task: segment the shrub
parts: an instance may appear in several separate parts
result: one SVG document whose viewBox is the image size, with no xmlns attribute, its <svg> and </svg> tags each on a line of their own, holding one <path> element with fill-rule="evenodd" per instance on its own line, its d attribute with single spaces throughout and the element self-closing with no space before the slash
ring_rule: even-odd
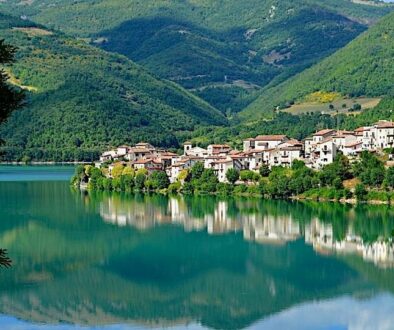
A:
<svg viewBox="0 0 394 330">
<path fill-rule="evenodd" d="M 218 193 L 224 195 L 228 195 L 232 194 L 234 187 L 233 185 L 225 183 L 218 183 L 216 187 L 217 194 Z"/>
<path fill-rule="evenodd" d="M 181 190 L 182 193 L 185 194 L 193 194 L 194 191 L 194 187 L 192 183 L 190 182 L 185 182 Z"/>
<path fill-rule="evenodd" d="M 363 184 L 357 184 L 355 188 L 355 196 L 358 202 L 359 201 L 365 201 L 367 199 L 367 195 L 368 193 Z"/>
<path fill-rule="evenodd" d="M 270 170 L 268 165 L 264 164 L 259 168 L 259 174 L 263 177 L 268 177 L 271 171 Z"/>
<path fill-rule="evenodd" d="M 260 190 L 258 185 L 252 185 L 254 186 L 249 186 L 247 189 L 247 193 L 251 195 L 255 195 L 254 196 L 262 194 L 260 192 Z"/>
<path fill-rule="evenodd" d="M 151 181 L 153 190 L 154 189 L 164 189 L 168 187 L 170 183 L 168 176 L 167 176 L 166 172 L 162 171 L 153 171 L 149 178 L 149 181 Z"/>
<path fill-rule="evenodd" d="M 247 192 L 248 188 L 245 184 L 243 184 L 235 186 L 234 190 L 234 194 L 239 195 L 239 194 L 243 194 Z"/>
<path fill-rule="evenodd" d="M 112 179 L 108 178 L 103 178 L 103 183 L 102 181 L 103 189 L 107 191 L 113 190 L 112 189 Z"/>
<path fill-rule="evenodd" d="M 146 175 L 138 171 L 137 172 L 137 173 L 134 180 L 135 182 L 135 187 L 139 190 L 143 190 L 145 186 L 146 176 Z"/>
<path fill-rule="evenodd" d="M 240 179 L 245 182 L 249 181 L 253 181 L 254 177 L 255 177 L 254 175 L 255 173 L 253 171 L 249 170 L 242 170 L 240 173 Z"/>
<path fill-rule="evenodd" d="M 124 165 L 121 163 L 116 163 L 113 168 L 111 173 L 113 178 L 119 178 L 122 174 L 124 169 Z"/>
<path fill-rule="evenodd" d="M 180 191 L 182 187 L 181 182 L 177 181 L 178 182 L 171 183 L 168 188 L 168 192 L 171 194 L 174 194 L 180 192 Z"/>
<path fill-rule="evenodd" d="M 235 182 L 239 179 L 240 175 L 239 171 L 233 168 L 231 168 L 227 170 L 226 174 L 226 178 L 231 184 L 235 184 Z"/>
</svg>

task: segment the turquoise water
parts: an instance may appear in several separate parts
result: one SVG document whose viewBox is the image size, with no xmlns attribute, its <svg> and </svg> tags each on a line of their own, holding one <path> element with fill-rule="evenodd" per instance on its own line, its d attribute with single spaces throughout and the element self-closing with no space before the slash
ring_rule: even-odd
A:
<svg viewBox="0 0 394 330">
<path fill-rule="evenodd" d="M 0 165 L 0 182 L 9 181 L 65 181 L 69 180 L 72 175 L 74 171 L 74 166 L 66 165 L 68 166 L 53 166 L 47 165 L 25 166 Z"/>
<path fill-rule="evenodd" d="M 71 190 L 67 182 L 73 169 L 54 167 L 0 167 L 0 246 L 8 249 L 14 265 L 9 269 L 0 269 L 0 329 L 138 329 L 145 328 L 198 329 L 389 329 L 394 322 L 394 264 L 392 238 L 394 227 L 394 210 L 383 206 L 350 206 L 335 204 L 291 202 L 209 197 L 170 197 L 155 195 L 134 195 L 78 192 Z"/>
</svg>

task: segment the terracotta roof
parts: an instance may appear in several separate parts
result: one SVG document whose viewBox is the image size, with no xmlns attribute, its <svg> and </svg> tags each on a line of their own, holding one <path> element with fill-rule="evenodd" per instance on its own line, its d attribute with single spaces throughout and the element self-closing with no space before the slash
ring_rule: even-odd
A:
<svg viewBox="0 0 394 330">
<path fill-rule="evenodd" d="M 148 163 L 153 162 L 153 159 L 141 159 L 133 162 L 135 163 L 133 164 L 144 164 Z"/>
<path fill-rule="evenodd" d="M 345 137 L 349 135 L 355 135 L 355 132 L 353 131 L 337 131 L 337 133 L 333 136 L 336 138 L 340 137 L 341 138 Z"/>
<path fill-rule="evenodd" d="M 324 129 L 322 130 L 321 130 L 315 133 L 314 136 L 323 136 L 328 134 L 333 133 L 336 131 L 332 129 Z"/>
<path fill-rule="evenodd" d="M 324 139 L 323 140 L 318 142 L 317 144 L 324 144 L 324 143 L 332 141 L 332 137 L 328 137 Z"/>
<path fill-rule="evenodd" d="M 161 156 L 178 156 L 178 154 L 171 152 L 163 152 L 162 151 Z"/>
<path fill-rule="evenodd" d="M 129 153 L 132 152 L 149 153 L 151 153 L 151 150 L 150 149 L 142 148 L 132 147 L 134 148 L 130 148 L 129 151 Z"/>
<path fill-rule="evenodd" d="M 287 138 L 287 136 L 285 135 L 259 135 L 253 140 L 260 141 L 281 141 Z"/>
<path fill-rule="evenodd" d="M 345 145 L 345 147 L 351 147 L 356 146 L 361 144 L 363 143 L 358 141 L 356 142 L 350 143 Z"/>
<path fill-rule="evenodd" d="M 378 128 L 394 128 L 394 123 L 390 121 L 382 120 L 375 123 L 375 126 Z"/>
<path fill-rule="evenodd" d="M 356 129 L 355 130 L 356 133 L 359 132 L 369 131 L 371 128 L 372 127 L 360 127 Z"/>
<path fill-rule="evenodd" d="M 230 146 L 226 144 L 214 144 L 210 145 L 212 148 L 230 148 Z"/>
<path fill-rule="evenodd" d="M 291 140 L 286 141 L 283 143 L 282 144 L 293 146 L 302 146 L 302 143 L 299 141 L 295 139 L 291 139 Z M 280 145 L 279 146 L 280 148 Z"/>
</svg>

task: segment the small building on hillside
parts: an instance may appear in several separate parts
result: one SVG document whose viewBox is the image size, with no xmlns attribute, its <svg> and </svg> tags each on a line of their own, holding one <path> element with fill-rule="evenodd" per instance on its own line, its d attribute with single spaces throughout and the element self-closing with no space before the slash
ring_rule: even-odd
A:
<svg viewBox="0 0 394 330">
<path fill-rule="evenodd" d="M 254 150 L 259 151 L 261 151 L 274 148 L 280 144 L 290 139 L 285 135 L 260 135 L 255 138 L 250 138 L 243 141 L 243 151 L 245 152 Z"/>
<path fill-rule="evenodd" d="M 208 156 L 208 150 L 197 146 L 193 147 L 192 143 L 188 141 L 184 143 L 184 156 L 199 157 L 203 157 Z"/>
<path fill-rule="evenodd" d="M 156 159 L 140 159 L 138 160 L 137 160 L 132 163 L 135 170 L 144 169 L 145 169 L 150 173 L 154 171 L 159 171 L 163 170 L 163 166 L 161 161 Z"/>
<path fill-rule="evenodd" d="M 332 163 L 337 155 L 337 147 L 334 142 L 332 137 L 329 137 L 323 140 L 322 140 L 316 144 L 313 148 L 310 158 L 311 163 L 307 163 L 313 168 L 316 169 L 320 169 L 324 166 Z"/>
<path fill-rule="evenodd" d="M 212 144 L 207 147 L 208 155 L 209 156 L 213 156 L 218 157 L 223 156 L 227 156 L 230 152 L 232 150 L 230 146 L 226 144 Z"/>
</svg>

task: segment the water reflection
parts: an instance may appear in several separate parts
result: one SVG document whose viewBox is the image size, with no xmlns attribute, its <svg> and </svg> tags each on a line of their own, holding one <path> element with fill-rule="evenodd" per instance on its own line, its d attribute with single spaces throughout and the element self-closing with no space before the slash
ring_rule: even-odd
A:
<svg viewBox="0 0 394 330">
<path fill-rule="evenodd" d="M 385 207 L 355 207 L 333 204 L 294 203 L 253 199 L 225 199 L 209 197 L 168 197 L 156 195 L 88 194 L 72 191 L 66 182 L 2 182 L 0 186 L 0 246 L 8 248 L 14 266 L 1 273 L 0 290 L 0 313 L 13 320 L 17 318 L 24 321 L 21 327 L 36 329 L 34 323 L 46 324 L 49 330 L 55 325 L 64 324 L 98 327 L 114 324 L 134 325 L 139 327 L 183 327 L 190 324 L 203 328 L 234 329 L 269 323 L 271 319 L 287 317 L 287 313 L 307 305 L 331 303 L 333 312 L 341 308 L 340 298 L 350 297 L 355 311 L 362 311 L 363 302 L 379 307 L 388 301 L 394 302 L 394 268 L 381 268 L 390 262 L 379 257 L 376 266 L 371 262 L 366 262 L 357 246 L 372 246 L 379 242 L 390 242 L 394 219 L 392 210 Z M 303 316 L 291 321 L 295 328 L 303 328 Z M 315 308 L 314 312 L 317 317 L 326 315 L 323 309 Z M 343 322 L 351 324 L 351 314 L 348 318 L 344 317 Z M 383 301 L 378 299 L 381 292 L 388 298 Z"/>
<path fill-rule="evenodd" d="M 271 207 L 273 203 L 283 204 L 279 202 L 265 202 L 260 200 L 234 199 L 221 200 L 211 197 L 186 197 L 178 196 L 174 197 L 154 196 L 128 196 L 115 194 L 103 196 L 100 202 L 100 214 L 104 221 L 121 226 L 132 226 L 143 231 L 158 225 L 169 224 L 182 225 L 185 231 L 198 231 L 205 230 L 209 234 L 223 234 L 231 232 L 242 232 L 245 240 L 252 241 L 263 244 L 282 244 L 299 239 L 304 238 L 306 243 L 312 245 L 315 251 L 323 254 L 338 253 L 359 255 L 366 261 L 372 262 L 379 267 L 394 267 L 394 246 L 392 238 L 392 231 L 387 234 L 382 228 L 372 236 L 368 234 L 374 225 L 379 229 L 379 224 L 369 224 L 368 221 L 379 221 L 363 213 L 364 207 L 354 208 L 347 206 L 330 205 L 342 214 L 332 214 L 336 217 L 328 222 L 320 219 L 314 215 L 314 208 L 321 212 L 318 206 L 306 203 L 293 203 L 296 208 L 304 208 L 309 217 L 304 219 L 296 218 L 297 214 L 281 212 L 272 214 L 264 208 L 264 204 Z M 385 223 L 390 222 L 394 229 L 394 221 L 388 221 L 391 212 L 388 208 Z M 341 228 L 335 225 L 338 220 L 343 222 Z M 93 198 L 101 198 L 97 195 Z"/>
</svg>

